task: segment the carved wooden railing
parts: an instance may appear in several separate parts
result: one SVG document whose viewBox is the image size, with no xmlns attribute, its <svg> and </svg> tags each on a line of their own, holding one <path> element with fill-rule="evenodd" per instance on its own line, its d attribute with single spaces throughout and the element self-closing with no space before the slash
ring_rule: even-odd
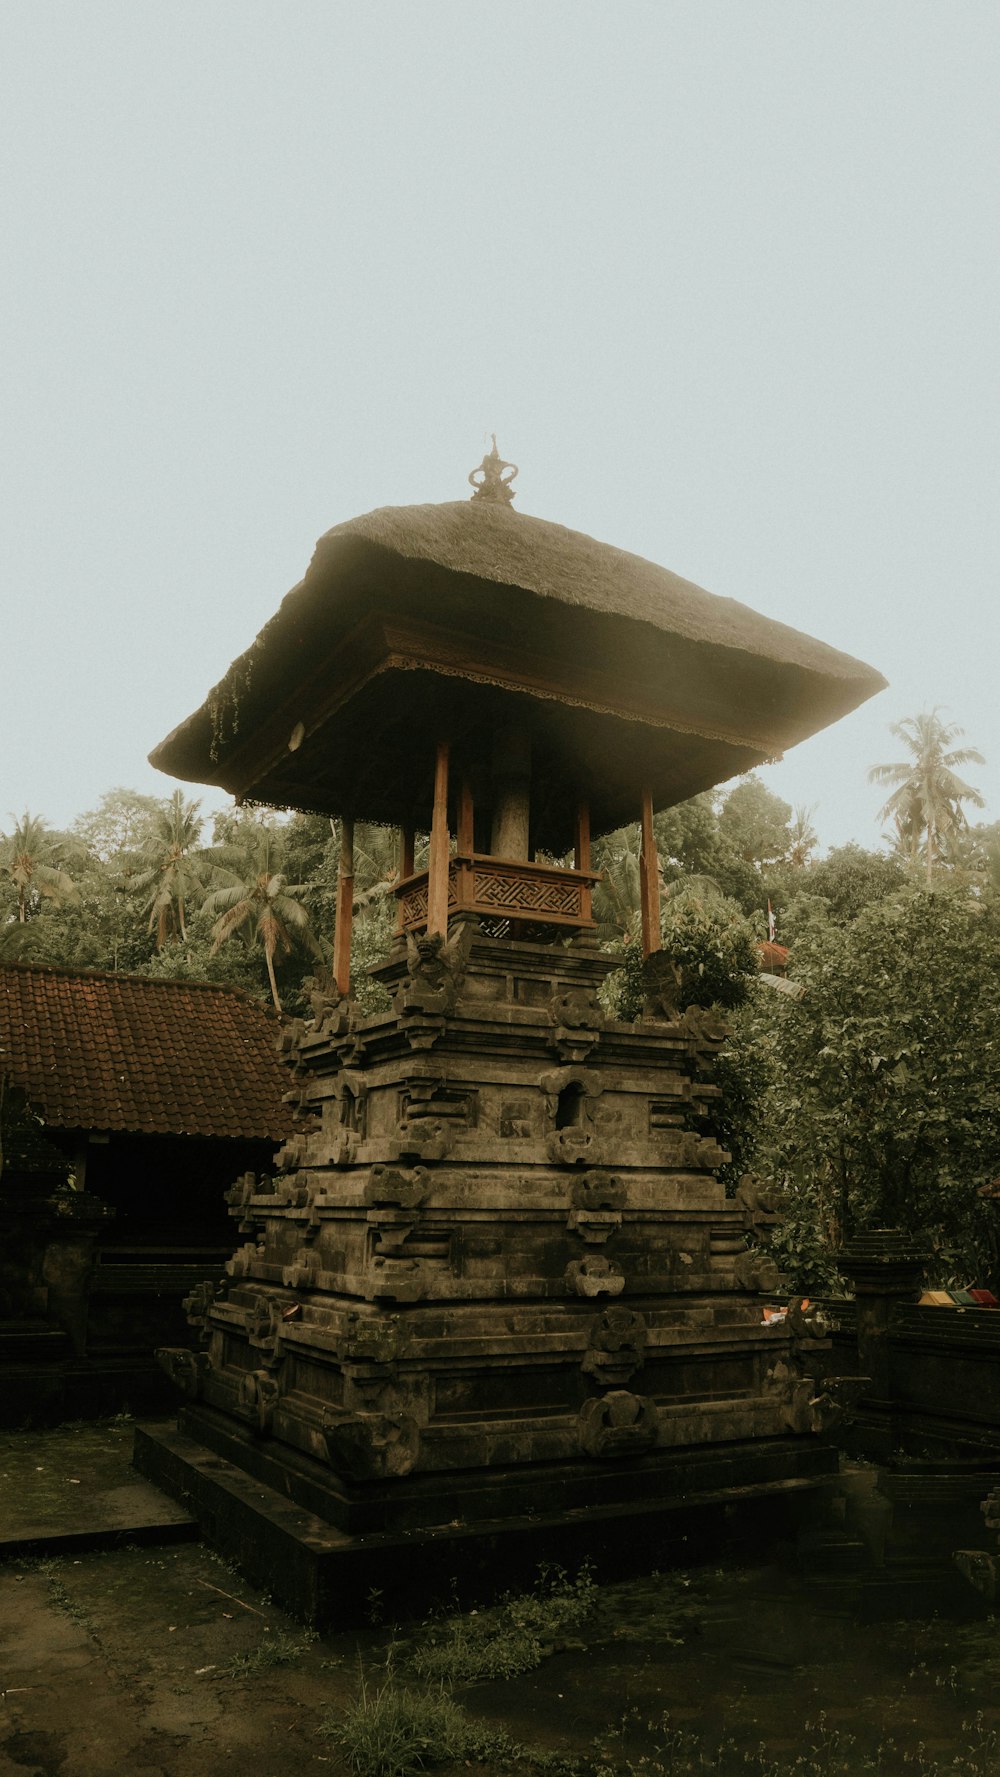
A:
<svg viewBox="0 0 1000 1777">
<path fill-rule="evenodd" d="M 449 862 L 448 893 L 448 916 L 469 912 L 480 916 L 486 926 L 502 928 L 507 922 L 580 931 L 593 928 L 591 893 L 601 874 L 534 862 L 503 859 L 475 853 L 469 856 L 453 855 Z M 414 931 L 426 926 L 428 914 L 428 871 L 422 871 L 402 880 L 395 889 L 400 908 L 400 926 L 403 931 Z"/>
</svg>

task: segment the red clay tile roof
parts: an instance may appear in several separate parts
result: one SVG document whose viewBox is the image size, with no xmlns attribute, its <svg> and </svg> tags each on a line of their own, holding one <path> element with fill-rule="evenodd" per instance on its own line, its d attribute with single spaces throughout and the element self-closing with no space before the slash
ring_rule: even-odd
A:
<svg viewBox="0 0 1000 1777">
<path fill-rule="evenodd" d="M 289 1087 L 288 1073 L 275 1054 L 277 1023 L 272 1015 L 237 988 L 13 963 L 0 966 L 0 1074 L 7 1074 L 51 1127 L 280 1141 L 290 1130 L 290 1116 L 281 1096 Z"/>
</svg>

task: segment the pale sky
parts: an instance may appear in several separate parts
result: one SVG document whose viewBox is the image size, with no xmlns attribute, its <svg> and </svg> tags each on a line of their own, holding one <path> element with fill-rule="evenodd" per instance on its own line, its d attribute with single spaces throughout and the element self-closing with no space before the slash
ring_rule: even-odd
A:
<svg viewBox="0 0 1000 1777">
<path fill-rule="evenodd" d="M 0 0 L 0 316 L 4 349 L 0 741 L 0 830 L 25 807 L 61 827 L 118 783 L 165 795 L 173 784 L 146 764 L 147 751 L 192 710 L 301 574 L 322 531 L 376 505 L 460 499 L 490 437 L 520 466 L 517 506 L 641 554 L 871 662 L 891 689 L 765 774 L 787 802 L 811 804 L 823 844 L 879 842 L 868 764 L 901 756 L 887 724 L 938 703 L 988 758 L 969 774 L 1000 819 L 998 632 L 1000 9 L 995 0 L 456 0 L 247 0 Z"/>
</svg>

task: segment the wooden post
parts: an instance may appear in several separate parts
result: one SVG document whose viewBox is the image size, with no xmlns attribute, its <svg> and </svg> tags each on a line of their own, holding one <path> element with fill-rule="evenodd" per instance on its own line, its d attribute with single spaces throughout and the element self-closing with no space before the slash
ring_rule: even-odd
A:
<svg viewBox="0 0 1000 1777">
<path fill-rule="evenodd" d="M 338 865 L 336 920 L 334 940 L 334 979 L 339 992 L 347 996 L 350 988 L 350 962 L 354 888 L 354 825 L 353 818 L 342 817 L 340 854 Z"/>
<path fill-rule="evenodd" d="M 427 935 L 446 935 L 448 920 L 449 837 L 447 812 L 449 744 L 446 740 L 438 743 L 435 768 L 433 812 L 430 840 L 428 879 L 428 912 Z"/>
<path fill-rule="evenodd" d="M 581 799 L 578 805 L 576 822 L 574 856 L 575 870 L 589 872 L 591 868 L 591 844 L 589 804 Z M 580 888 L 580 911 L 582 916 L 589 920 L 592 915 L 592 887 L 588 884 Z"/>
<path fill-rule="evenodd" d="M 658 857 L 653 829 L 653 816 L 651 792 L 645 788 L 642 793 L 641 816 L 640 891 L 643 958 L 662 948 L 660 921 Z"/>
<path fill-rule="evenodd" d="M 471 857 L 474 851 L 474 812 L 471 786 L 467 775 L 463 774 L 460 785 L 458 803 L 457 826 L 457 855 Z"/>
</svg>

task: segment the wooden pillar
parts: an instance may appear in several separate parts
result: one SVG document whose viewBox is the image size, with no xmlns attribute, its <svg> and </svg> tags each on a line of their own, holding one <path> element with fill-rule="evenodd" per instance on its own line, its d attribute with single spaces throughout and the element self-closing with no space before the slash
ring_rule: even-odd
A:
<svg viewBox="0 0 1000 1777">
<path fill-rule="evenodd" d="M 354 888 L 354 825 L 353 818 L 343 817 L 341 821 L 341 842 L 338 869 L 336 917 L 334 941 L 334 980 L 339 991 L 345 995 L 350 991 L 350 962 Z"/>
<path fill-rule="evenodd" d="M 512 723 L 498 730 L 494 740 L 492 769 L 494 784 L 494 801 L 490 852 L 496 857 L 527 861 L 529 856 L 530 777 L 531 753 L 530 735 L 522 725 Z"/>
<path fill-rule="evenodd" d="M 435 768 L 433 810 L 430 840 L 428 883 L 428 935 L 446 935 L 448 918 L 449 835 L 447 814 L 449 742 L 442 741 L 438 744 Z"/>
<path fill-rule="evenodd" d="M 640 886 L 642 945 L 644 959 L 662 948 L 660 921 L 658 857 L 653 828 L 653 816 L 651 792 L 645 788 L 642 793 L 641 816 Z"/>
<path fill-rule="evenodd" d="M 474 811 L 471 786 L 467 775 L 463 774 L 459 791 L 457 821 L 457 851 L 460 856 L 472 857 L 474 850 Z"/>
<path fill-rule="evenodd" d="M 577 871 L 589 872 L 591 868 L 591 845 L 589 804 L 581 799 L 578 805 L 576 823 L 574 853 L 574 865 Z M 589 884 L 580 889 L 580 910 L 583 917 L 590 920 L 592 913 L 592 891 Z"/>
</svg>

